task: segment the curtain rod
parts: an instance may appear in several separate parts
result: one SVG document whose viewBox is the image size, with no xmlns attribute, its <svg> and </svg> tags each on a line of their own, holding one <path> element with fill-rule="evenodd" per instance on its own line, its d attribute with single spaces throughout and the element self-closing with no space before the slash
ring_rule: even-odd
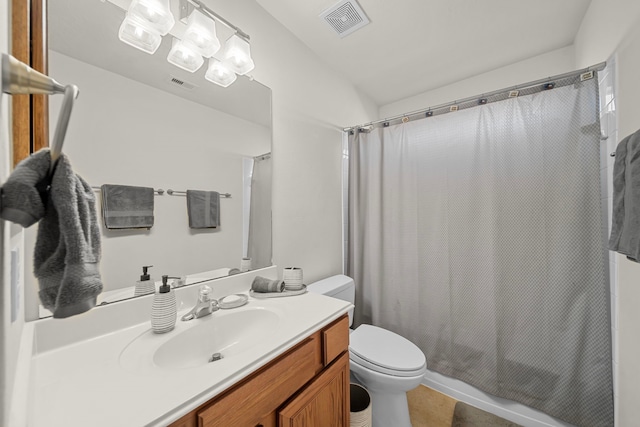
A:
<svg viewBox="0 0 640 427">
<path fill-rule="evenodd" d="M 253 157 L 254 160 L 263 160 L 271 158 L 271 154 L 270 152 L 257 156 Z"/>
<path fill-rule="evenodd" d="M 501 89 L 494 91 L 449 102 L 394 116 L 387 118 L 374 121 L 359 125 L 343 128 L 344 133 L 352 130 L 406 118 L 417 115 L 423 115 L 431 111 L 455 106 L 464 103 L 475 102 L 477 106 L 486 103 L 486 98 L 508 93 L 514 91 L 518 91 L 536 86 L 550 83 L 555 80 L 565 79 L 594 71 L 600 71 L 605 68 L 607 62 L 602 62 L 595 65 L 578 70 L 565 73 Z"/>
</svg>

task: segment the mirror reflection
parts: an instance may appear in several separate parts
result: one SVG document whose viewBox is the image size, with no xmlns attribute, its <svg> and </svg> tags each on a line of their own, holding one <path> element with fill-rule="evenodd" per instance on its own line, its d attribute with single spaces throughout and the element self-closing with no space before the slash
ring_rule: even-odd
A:
<svg viewBox="0 0 640 427">
<path fill-rule="evenodd" d="M 136 283 L 143 275 L 143 266 L 154 266 L 147 269 L 151 281 L 159 282 L 163 274 L 176 277 L 175 285 L 192 284 L 226 275 L 249 267 L 243 258 L 250 258 L 251 270 L 271 265 L 271 90 L 243 75 L 225 89 L 204 80 L 205 67 L 192 74 L 167 63 L 166 58 L 172 44 L 167 37 L 154 55 L 149 55 L 120 42 L 117 36 L 125 11 L 110 2 L 81 2 L 65 0 L 49 3 L 49 74 L 61 82 L 77 84 L 81 91 L 74 107 L 63 149 L 77 173 L 96 189 L 102 236 L 101 272 L 105 289 L 97 303 L 111 302 L 134 296 Z M 166 191 L 154 196 L 153 227 L 148 229 L 107 230 L 102 219 L 100 186 L 106 184 L 149 187 Z M 201 190 L 231 194 L 231 198 L 220 197 L 220 227 L 194 229 L 189 227 L 186 198 L 182 191 Z M 31 319 L 50 314 L 38 306 L 37 285 L 34 277 L 27 277 L 27 318 Z M 61 101 L 52 97 L 50 101 L 50 126 L 52 135 Z M 37 230 L 33 227 L 27 230 L 26 250 L 32 251 Z M 177 190 L 172 196 L 167 193 L 168 189 Z"/>
</svg>

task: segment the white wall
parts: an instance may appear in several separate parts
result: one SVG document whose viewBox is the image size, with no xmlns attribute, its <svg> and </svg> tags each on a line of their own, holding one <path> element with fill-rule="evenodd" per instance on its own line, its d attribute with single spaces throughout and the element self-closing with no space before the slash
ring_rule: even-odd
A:
<svg viewBox="0 0 640 427">
<path fill-rule="evenodd" d="M 0 403 L 0 425 L 10 425 L 10 417 L 18 357 L 22 332 L 24 325 L 24 300 L 22 296 L 23 288 L 22 284 L 18 282 L 18 287 L 12 289 L 11 282 L 11 252 L 14 248 L 20 253 L 24 241 L 22 228 L 0 220 L 0 339 Z M 9 96 L 0 94 L 0 184 L 4 182 L 9 175 L 11 158 L 9 122 Z M 6 53 L 10 51 L 9 45 L 10 13 L 8 2 L 0 2 L 0 53 Z M 14 311 L 12 317 L 12 300 L 17 302 L 14 306 Z M 19 268 L 12 272 L 20 272 Z"/>
<path fill-rule="evenodd" d="M 380 118 L 387 118 L 477 95 L 571 71 L 575 70 L 574 53 L 573 45 L 534 57 L 485 73 L 442 87 L 391 103 L 380 107 Z"/>
<path fill-rule="evenodd" d="M 217 0 L 207 2 L 212 9 L 250 34 L 252 55 L 257 66 L 253 72 L 256 79 L 273 89 L 273 236 L 274 262 L 280 267 L 298 266 L 303 268 L 306 283 L 342 272 L 341 215 L 341 140 L 343 127 L 377 118 L 377 105 L 362 97 L 347 80 L 325 65 L 304 45 L 253 0 Z"/>
<path fill-rule="evenodd" d="M 629 34 L 637 22 L 640 11 L 640 3 L 636 0 L 593 0 L 584 18 L 574 42 L 576 57 L 576 64 L 579 69 L 609 59 L 622 41 L 629 38 Z"/>
<path fill-rule="evenodd" d="M 176 190 L 197 189 L 232 193 L 233 198 L 221 198 L 221 227 L 216 230 L 189 230 L 185 196 L 155 196 L 154 223 L 152 230 L 105 230 L 99 214 L 102 235 L 102 252 L 101 271 L 106 291 L 131 286 L 139 279 L 142 265 L 153 265 L 152 277 L 159 281 L 162 274 L 177 276 L 225 267 L 239 267 L 242 256 L 243 180 L 242 153 L 254 155 L 269 151 L 271 135 L 270 129 L 183 99 L 55 52 L 50 52 L 50 71 L 59 81 L 72 82 L 82 89 L 75 104 L 65 142 L 64 149 L 77 173 L 91 185 L 114 184 L 133 185 Z M 51 135 L 53 135 L 62 97 L 51 97 Z M 30 301 L 37 300 L 35 279 L 30 274 L 31 281 L 27 286 Z M 37 226 L 28 230 L 28 248 L 33 247 Z M 35 318 L 35 305 L 28 307 L 28 319 Z"/>
<path fill-rule="evenodd" d="M 576 61 L 579 66 L 608 59 L 615 55 L 616 63 L 618 134 L 619 140 L 640 129 L 640 109 L 638 102 L 640 95 L 640 21 L 640 3 L 635 0 L 621 0 L 613 2 L 605 0 L 593 0 L 575 41 L 576 51 Z M 618 335 L 619 380 L 617 386 L 618 407 L 616 425 L 624 427 L 637 425 L 637 405 L 640 400 L 640 341 L 638 337 L 638 325 L 640 325 L 640 265 L 618 255 L 617 262 L 618 287 L 617 291 L 618 309 L 617 329 Z"/>
</svg>

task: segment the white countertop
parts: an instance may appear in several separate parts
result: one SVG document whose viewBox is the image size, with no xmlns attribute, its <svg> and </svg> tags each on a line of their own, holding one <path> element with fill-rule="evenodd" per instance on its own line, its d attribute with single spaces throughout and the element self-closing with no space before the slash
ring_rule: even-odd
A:
<svg viewBox="0 0 640 427">
<path fill-rule="evenodd" d="M 32 359 L 29 416 L 29 426 L 99 427 L 148 426 L 165 426 L 218 394 L 297 344 L 310 334 L 320 329 L 347 312 L 351 305 L 347 302 L 311 293 L 283 298 L 259 299 L 249 298 L 249 304 L 236 309 L 215 311 L 211 316 L 186 322 L 178 320 L 187 310 L 179 312 L 175 329 L 167 334 L 150 336 L 150 323 L 146 322 L 36 354 Z M 131 342 L 142 335 L 159 345 L 173 336 L 202 322 L 215 322 L 216 318 L 230 313 L 259 307 L 278 312 L 281 320 L 272 336 L 247 350 L 213 363 L 192 368 L 176 369 L 160 368 L 151 364 L 142 370 L 123 366 L 120 359 L 123 351 Z"/>
</svg>

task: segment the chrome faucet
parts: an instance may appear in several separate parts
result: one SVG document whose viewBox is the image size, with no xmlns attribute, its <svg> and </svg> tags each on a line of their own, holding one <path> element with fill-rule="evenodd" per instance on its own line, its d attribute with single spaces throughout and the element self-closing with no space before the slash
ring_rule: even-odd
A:
<svg viewBox="0 0 640 427">
<path fill-rule="evenodd" d="M 171 284 L 172 288 L 177 288 L 185 286 L 187 282 L 186 281 L 186 276 L 179 277 L 173 276 L 168 276 L 168 279 L 174 279 Z"/>
<path fill-rule="evenodd" d="M 182 321 L 186 321 L 207 316 L 219 309 L 218 302 L 210 297 L 211 289 L 209 286 L 204 285 L 200 288 L 198 300 L 194 308 L 191 310 L 181 318 Z"/>
</svg>

